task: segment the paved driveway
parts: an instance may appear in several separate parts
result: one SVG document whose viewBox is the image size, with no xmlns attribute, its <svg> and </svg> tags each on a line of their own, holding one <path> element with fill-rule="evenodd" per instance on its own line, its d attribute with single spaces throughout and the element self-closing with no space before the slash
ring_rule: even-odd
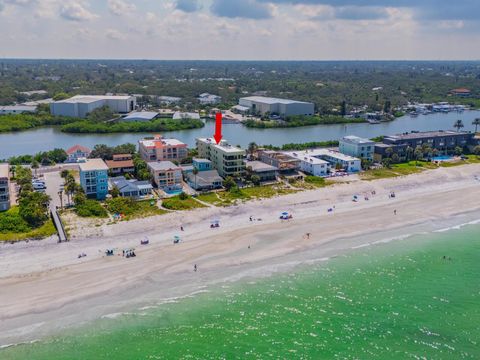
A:
<svg viewBox="0 0 480 360">
<path fill-rule="evenodd" d="M 58 206 L 59 208 L 61 204 L 60 197 L 58 193 L 60 189 L 64 182 L 64 179 L 60 175 L 59 170 L 54 172 L 44 173 L 44 178 L 46 186 L 47 187 L 46 192 L 51 198 L 50 206 L 53 210 Z M 63 205 L 65 206 L 67 198 L 63 191 Z"/>
</svg>

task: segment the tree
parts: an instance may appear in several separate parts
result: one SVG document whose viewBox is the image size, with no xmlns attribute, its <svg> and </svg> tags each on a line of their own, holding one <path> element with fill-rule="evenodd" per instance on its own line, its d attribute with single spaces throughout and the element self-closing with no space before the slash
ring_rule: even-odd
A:
<svg viewBox="0 0 480 360">
<path fill-rule="evenodd" d="M 68 198 L 69 204 L 71 199 L 71 198 L 77 188 L 77 184 L 75 183 L 75 179 L 71 173 L 70 173 L 66 176 L 65 180 L 65 184 L 64 188 Z"/>
<path fill-rule="evenodd" d="M 391 166 L 392 160 L 390 158 L 386 158 L 382 160 L 382 165 L 387 168 L 390 168 Z"/>
<path fill-rule="evenodd" d="M 15 179 L 16 169 L 16 165 L 11 165 L 10 167 L 10 171 L 12 175 L 13 176 L 11 177 Z"/>
<path fill-rule="evenodd" d="M 480 145 L 478 145 L 474 147 L 473 152 L 475 155 L 480 156 Z"/>
<path fill-rule="evenodd" d="M 258 148 L 258 145 L 254 142 L 250 142 L 252 143 L 249 143 L 248 147 L 248 151 L 251 157 L 253 158 L 254 155 Z"/>
<path fill-rule="evenodd" d="M 192 172 L 193 172 L 195 184 L 195 190 L 197 187 L 197 175 L 199 172 L 199 170 L 195 167 L 194 167 Z"/>
<path fill-rule="evenodd" d="M 400 158 L 398 154 L 394 153 L 391 158 L 392 162 L 394 163 L 398 163 L 400 162 Z"/>
<path fill-rule="evenodd" d="M 70 171 L 66 169 L 62 170 L 60 174 L 61 178 L 65 179 L 70 173 Z"/>
<path fill-rule="evenodd" d="M 480 118 L 476 118 L 472 123 L 473 126 L 474 124 L 475 128 L 475 133 L 477 133 L 478 126 L 480 125 Z"/>
<path fill-rule="evenodd" d="M 179 199 L 182 200 L 187 200 L 189 198 L 188 194 L 184 193 L 186 192 L 181 192 L 179 195 Z"/>
<path fill-rule="evenodd" d="M 372 164 L 372 161 L 368 159 L 362 158 L 361 159 L 361 168 L 364 170 L 368 170 Z"/>
<path fill-rule="evenodd" d="M 96 145 L 95 145 L 90 155 L 90 158 L 100 158 L 104 160 L 111 160 L 113 157 L 113 148 L 110 147 L 104 144 L 98 144 Z"/>
<path fill-rule="evenodd" d="M 252 183 L 257 186 L 260 185 L 261 180 L 259 176 L 257 175 L 252 175 L 251 178 Z"/>
<path fill-rule="evenodd" d="M 421 147 L 419 146 L 417 146 L 414 152 L 414 157 L 416 161 L 416 165 L 418 165 L 418 161 L 423 159 L 423 152 Z"/>
<path fill-rule="evenodd" d="M 53 97 L 53 100 L 57 101 L 64 100 L 70 98 L 70 95 L 67 94 L 63 92 L 58 92 L 60 93 L 56 93 Z"/>
<path fill-rule="evenodd" d="M 29 192 L 20 198 L 19 202 L 19 213 L 22 218 L 31 226 L 36 228 L 42 225 L 48 218 L 48 205 L 50 200 L 49 196 L 43 193 L 37 192 Z"/>
<path fill-rule="evenodd" d="M 386 113 L 390 113 L 391 111 L 391 102 L 390 100 L 386 100 L 385 102 L 383 111 Z"/>
<path fill-rule="evenodd" d="M 459 132 L 461 128 L 465 128 L 464 127 L 463 121 L 459 119 L 460 120 L 456 120 L 456 121 L 453 126 L 453 127 L 457 129 L 457 132 Z"/>
<path fill-rule="evenodd" d="M 234 180 L 231 176 L 229 176 L 224 180 L 223 185 L 227 191 L 229 191 L 233 188 L 237 186 Z"/>
<path fill-rule="evenodd" d="M 38 162 L 39 161 L 33 160 L 31 164 L 31 168 L 34 169 L 35 173 L 35 177 L 37 174 L 37 170 L 40 166 Z"/>
<path fill-rule="evenodd" d="M 110 191 L 110 195 L 113 197 L 111 198 L 116 198 L 120 196 L 120 192 L 117 186 L 113 186 L 111 190 Z"/>
<path fill-rule="evenodd" d="M 407 161 L 410 161 L 413 157 L 414 153 L 414 149 L 412 147 L 408 146 L 407 145 L 406 151 L 406 155 Z"/>
<path fill-rule="evenodd" d="M 391 157 L 394 151 L 392 147 L 388 147 L 385 151 L 385 155 L 389 158 Z"/>
<path fill-rule="evenodd" d="M 454 151 L 457 156 L 460 156 L 463 152 L 463 151 L 462 147 L 457 146 Z"/>
<path fill-rule="evenodd" d="M 344 99 L 341 104 L 341 116 L 345 116 L 347 113 L 346 102 Z"/>
</svg>

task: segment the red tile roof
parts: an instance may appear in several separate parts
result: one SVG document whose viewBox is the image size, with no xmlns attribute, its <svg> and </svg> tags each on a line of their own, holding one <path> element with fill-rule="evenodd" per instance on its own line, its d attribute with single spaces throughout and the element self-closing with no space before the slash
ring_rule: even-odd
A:
<svg viewBox="0 0 480 360">
<path fill-rule="evenodd" d="M 86 153 L 90 153 L 92 151 L 88 148 L 80 145 L 75 145 L 73 146 L 67 150 L 66 151 L 67 154 L 72 154 L 79 151 L 82 152 Z"/>
</svg>

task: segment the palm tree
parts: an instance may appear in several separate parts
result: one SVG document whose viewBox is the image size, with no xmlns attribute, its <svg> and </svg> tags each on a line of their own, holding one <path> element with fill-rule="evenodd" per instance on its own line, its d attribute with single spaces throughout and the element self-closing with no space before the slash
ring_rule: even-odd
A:
<svg viewBox="0 0 480 360">
<path fill-rule="evenodd" d="M 453 126 L 453 127 L 457 129 L 457 132 L 459 132 L 461 128 L 465 128 L 464 127 L 463 121 L 459 119 L 460 120 L 456 120 L 456 121 Z"/>
<path fill-rule="evenodd" d="M 406 152 L 407 161 L 410 161 L 412 158 L 414 151 L 414 149 L 412 147 L 408 146 L 407 145 Z"/>
<path fill-rule="evenodd" d="M 258 147 L 258 146 L 255 142 L 251 142 L 250 144 L 249 142 L 248 149 L 249 152 L 251 157 L 253 158 L 254 153 L 257 151 Z"/>
<path fill-rule="evenodd" d="M 34 169 L 35 173 L 35 177 L 37 174 L 37 169 L 39 168 L 39 164 L 38 161 L 34 160 L 33 160 L 31 164 L 31 168 Z"/>
<path fill-rule="evenodd" d="M 199 171 L 196 167 L 194 167 L 192 172 L 194 175 L 195 186 L 195 190 L 198 190 L 196 189 L 197 187 L 197 175 Z"/>
<path fill-rule="evenodd" d="M 16 169 L 16 165 L 12 165 L 10 168 L 10 171 L 12 175 L 12 178 L 15 179 Z"/>
<path fill-rule="evenodd" d="M 480 125 L 480 118 L 476 118 L 472 123 L 473 126 L 474 124 L 475 128 L 475 133 L 477 133 L 478 126 Z"/>
</svg>

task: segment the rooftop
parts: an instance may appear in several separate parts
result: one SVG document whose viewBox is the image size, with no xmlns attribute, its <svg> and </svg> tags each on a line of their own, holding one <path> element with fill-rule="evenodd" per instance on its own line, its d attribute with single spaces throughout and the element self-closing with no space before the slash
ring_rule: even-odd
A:
<svg viewBox="0 0 480 360">
<path fill-rule="evenodd" d="M 346 142 L 357 144 L 369 144 L 373 143 L 373 141 L 369 139 L 362 138 L 355 136 L 352 135 L 348 136 L 343 137 L 343 140 Z"/>
<path fill-rule="evenodd" d="M 406 140 L 423 138 L 432 137 L 439 137 L 446 136 L 463 135 L 468 134 L 467 132 L 463 132 L 449 131 L 451 130 L 444 131 L 440 130 L 438 131 L 420 132 L 416 132 L 406 133 L 388 136 L 385 137 L 385 139 L 400 140 Z"/>
<path fill-rule="evenodd" d="M 245 163 L 246 167 L 251 169 L 251 171 L 256 172 L 265 172 L 274 171 L 278 170 L 278 168 L 262 162 L 260 161 L 246 161 Z"/>
<path fill-rule="evenodd" d="M 189 173 L 186 175 L 190 181 L 195 182 L 196 180 L 197 185 L 208 185 L 212 183 L 213 182 L 223 182 L 223 180 L 219 175 L 218 171 L 216 170 L 209 170 L 207 171 L 203 171 L 199 172 L 196 176 L 192 173 Z"/>
<path fill-rule="evenodd" d="M 78 145 L 78 144 L 73 146 L 67 150 L 66 151 L 67 154 L 72 154 L 79 151 L 82 152 L 86 153 L 90 153 L 91 151 L 90 149 L 84 146 Z"/>
<path fill-rule="evenodd" d="M 162 161 L 158 162 L 152 162 L 148 163 L 148 167 L 155 171 L 170 170 L 181 170 L 181 167 L 180 167 L 169 161 Z"/>
<path fill-rule="evenodd" d="M 297 103 L 304 104 L 311 104 L 311 103 L 300 101 L 285 99 L 269 97 L 257 96 L 249 96 L 251 97 L 246 97 L 239 99 L 241 100 L 245 100 L 263 103 L 268 104 L 278 104 L 276 103 L 285 104 L 293 104 Z"/>
<path fill-rule="evenodd" d="M 131 160 L 107 160 L 106 163 L 108 167 L 108 168 L 112 169 L 125 168 L 132 168 L 134 167 L 134 163 L 133 160 L 129 159 Z"/>
<path fill-rule="evenodd" d="M 105 162 L 101 159 L 88 159 L 85 163 L 81 163 L 79 164 L 81 172 L 82 171 L 96 171 L 103 170 L 107 171 L 109 169 Z"/>
<path fill-rule="evenodd" d="M 240 152 L 245 153 L 245 150 L 242 149 L 238 147 L 230 145 L 226 140 L 222 140 L 217 144 L 215 140 L 211 138 L 197 138 L 197 142 L 198 141 L 208 144 L 212 144 L 213 146 L 221 151 L 228 153 L 238 153 Z"/>
<path fill-rule="evenodd" d="M 314 164 L 316 160 L 310 161 L 310 158 L 321 160 L 327 162 L 327 161 L 321 159 L 321 157 L 329 157 L 337 159 L 344 161 L 351 161 L 360 160 L 356 158 L 330 149 L 321 148 L 323 149 L 314 149 L 306 151 L 297 151 L 289 152 L 287 153 L 299 159 L 303 160 L 307 159 Z"/>
<path fill-rule="evenodd" d="M 101 100 L 128 100 L 133 97 L 126 95 L 117 95 L 119 96 L 111 95 L 77 95 L 67 99 L 58 101 L 55 103 L 88 103 L 95 102 Z"/>
<path fill-rule="evenodd" d="M 129 189 L 133 190 L 142 189 L 151 189 L 153 188 L 150 182 L 148 181 L 140 181 L 135 179 L 127 180 L 124 176 L 120 176 L 118 177 L 110 178 L 109 180 L 110 184 L 114 184 L 120 191 L 124 191 Z"/>
<path fill-rule="evenodd" d="M 137 119 L 146 120 L 152 120 L 159 115 L 158 114 L 157 112 L 156 112 L 143 111 L 139 112 L 133 112 L 124 117 L 124 120 L 133 120 Z"/>
<path fill-rule="evenodd" d="M 36 105 L 13 105 L 9 106 L 0 106 L 0 111 L 36 111 L 37 107 Z"/>
<path fill-rule="evenodd" d="M 175 146 L 186 147 L 188 146 L 184 143 L 176 139 L 170 138 L 164 138 L 160 135 L 156 135 L 153 139 L 144 139 L 139 141 L 142 145 L 148 148 L 160 148 L 164 146 Z"/>
<path fill-rule="evenodd" d="M 0 178 L 8 178 L 9 176 L 9 164 L 7 163 L 0 163 Z"/>
<path fill-rule="evenodd" d="M 211 163 L 211 161 L 207 159 L 201 158 L 193 158 L 192 160 L 193 162 L 202 163 L 207 163 L 207 164 Z"/>
</svg>

